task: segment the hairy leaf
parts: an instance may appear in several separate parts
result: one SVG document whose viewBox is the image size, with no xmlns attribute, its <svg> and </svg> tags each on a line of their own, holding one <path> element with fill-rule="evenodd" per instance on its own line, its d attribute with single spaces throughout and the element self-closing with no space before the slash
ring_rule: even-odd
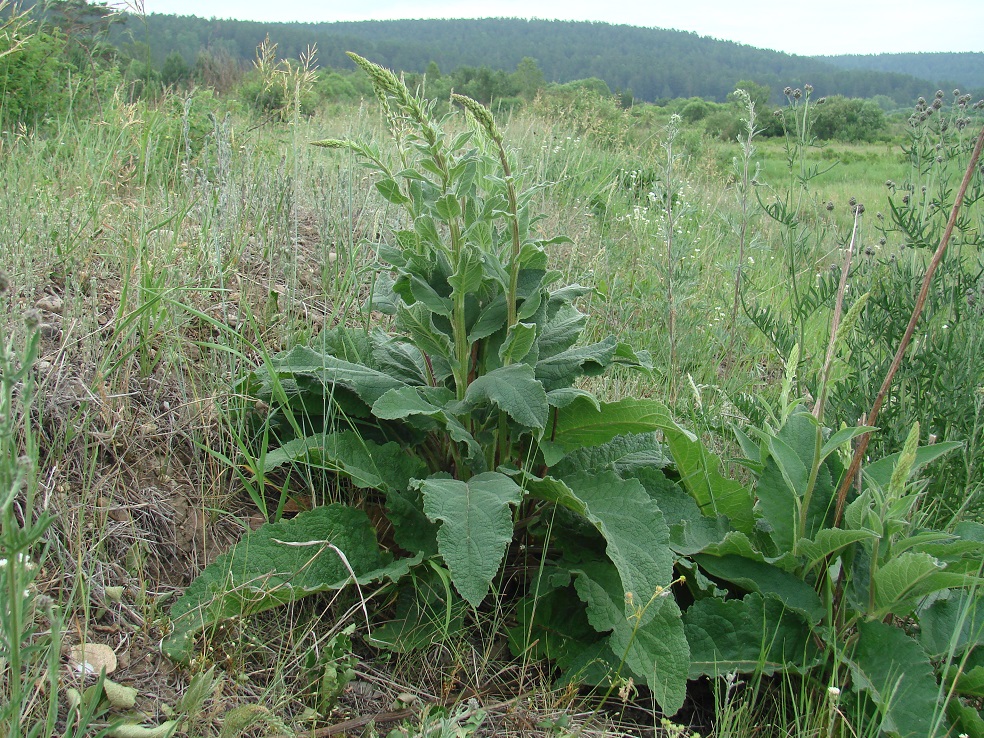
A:
<svg viewBox="0 0 984 738">
<path fill-rule="evenodd" d="M 628 398 L 612 403 L 602 403 L 599 410 L 587 397 L 574 401 L 557 411 L 551 439 L 540 443 L 545 462 L 551 466 L 555 464 L 568 453 L 585 447 L 600 446 L 620 435 L 645 433 L 677 427 L 665 406 L 657 401 Z"/>
<path fill-rule="evenodd" d="M 789 609 L 803 615 L 812 623 L 818 623 L 825 613 L 825 609 L 819 597 L 812 587 L 796 576 L 763 561 L 756 561 L 736 555 L 716 556 L 701 554 L 693 558 L 710 575 L 734 583 L 747 591 L 759 593 L 764 596 L 771 595 L 781 599 Z"/>
<path fill-rule="evenodd" d="M 407 453 L 405 449 L 395 442 L 380 445 L 365 439 L 353 431 L 345 431 L 313 435 L 292 440 L 266 454 L 265 470 L 269 471 L 292 462 L 302 463 L 331 470 L 347 476 L 356 487 L 389 490 L 406 490 L 411 479 L 425 474 L 426 468 L 420 459 Z"/>
<path fill-rule="evenodd" d="M 463 598 L 474 607 L 478 606 L 488 593 L 493 579 L 498 571 L 513 531 L 510 506 L 519 504 L 524 491 L 511 479 L 501 473 L 489 472 L 472 477 L 468 482 L 451 479 L 430 478 L 416 483 L 423 494 L 425 512 L 429 518 L 442 523 L 437 535 L 439 550 L 447 565 L 456 588 Z"/>
<path fill-rule="evenodd" d="M 525 364 L 514 364 L 509 366 L 498 368 L 474 380 L 466 390 L 465 401 L 475 407 L 483 401 L 490 401 L 507 414 L 516 422 L 528 428 L 541 432 L 546 426 L 548 410 L 546 395 L 543 387 L 534 377 L 533 368 Z"/>
<path fill-rule="evenodd" d="M 874 573 L 873 582 L 875 589 L 875 608 L 880 617 L 890 614 L 907 615 L 922 598 L 929 594 L 945 589 L 972 584 L 975 578 L 961 574 L 946 572 L 938 560 L 928 554 L 910 551 L 901 554 L 891 559 Z"/>
<path fill-rule="evenodd" d="M 420 558 L 391 562 L 379 551 L 371 523 L 363 511 L 341 505 L 329 505 L 300 513 L 293 519 L 263 526 L 255 532 L 248 533 L 229 551 L 219 556 L 185 591 L 169 611 L 173 630 L 161 647 L 168 657 L 184 663 L 190 659 L 196 634 L 224 619 L 257 613 L 313 593 L 339 589 L 351 582 L 350 565 L 361 585 L 384 578 L 395 580 L 404 575 Z"/>
<path fill-rule="evenodd" d="M 669 547 L 669 531 L 658 507 L 637 479 L 623 480 L 610 471 L 591 476 L 585 475 L 570 477 L 565 480 L 573 494 L 583 507 L 585 517 L 597 527 L 607 542 L 606 553 L 615 565 L 625 594 L 625 608 L 627 616 L 668 588 L 673 578 L 673 557 Z M 646 623 L 654 610 L 648 609 L 641 612 L 641 623 Z"/>
<path fill-rule="evenodd" d="M 609 646 L 617 656 L 624 659 L 626 666 L 647 683 L 665 714 L 671 715 L 679 710 L 685 698 L 687 677 L 690 670 L 690 652 L 679 609 L 671 596 L 635 602 L 632 614 L 627 617 L 622 606 L 628 599 L 619 585 L 618 577 L 608 566 L 584 566 L 574 572 L 577 576 L 575 586 L 579 596 L 586 603 L 589 622 L 600 632 L 611 631 Z"/>
<path fill-rule="evenodd" d="M 737 530 L 750 534 L 754 527 L 752 493 L 736 480 L 725 478 L 720 472 L 720 460 L 697 439 L 673 422 L 663 429 L 665 438 L 681 478 L 681 483 L 691 494 L 705 516 L 725 515 Z"/>
<path fill-rule="evenodd" d="M 733 671 L 748 673 L 759 671 L 764 674 L 772 674 L 778 671 L 804 672 L 815 662 L 816 656 L 808 625 L 800 616 L 786 608 L 779 598 L 752 593 L 739 600 L 725 600 L 718 598 L 708 598 L 696 601 L 684 614 L 683 618 L 691 651 L 691 679 L 702 675 L 720 676 Z"/>
<path fill-rule="evenodd" d="M 849 663 L 855 690 L 865 692 L 880 710 L 882 730 L 896 734 L 903 738 L 919 738 L 933 734 L 934 720 L 942 709 L 937 700 L 939 689 L 930 661 L 917 642 L 899 628 L 875 620 L 860 623 L 858 627 L 858 640 Z"/>
</svg>

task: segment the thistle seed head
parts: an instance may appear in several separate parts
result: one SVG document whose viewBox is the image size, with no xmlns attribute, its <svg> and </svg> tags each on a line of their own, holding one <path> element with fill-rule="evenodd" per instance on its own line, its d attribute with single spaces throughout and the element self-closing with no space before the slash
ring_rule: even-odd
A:
<svg viewBox="0 0 984 738">
<path fill-rule="evenodd" d="M 792 95 L 793 90 L 790 86 L 786 86 L 783 91 L 784 95 L 788 97 Z"/>
<path fill-rule="evenodd" d="M 812 93 L 814 88 L 811 84 L 808 83 L 804 85 L 804 89 L 807 94 L 808 94 Z"/>
<path fill-rule="evenodd" d="M 802 91 L 798 88 L 793 91 L 793 95 L 794 99 L 800 99 L 802 96 Z"/>
<path fill-rule="evenodd" d="M 10 288 L 10 282 L 9 277 L 4 270 L 0 269 L 0 294 L 6 293 Z"/>
<path fill-rule="evenodd" d="M 848 203 L 852 208 L 857 204 L 857 202 L 856 198 L 852 196 L 849 200 Z"/>
<path fill-rule="evenodd" d="M 825 207 L 828 212 L 833 211 L 834 207 L 834 203 L 832 201 L 828 201 L 825 206 Z"/>
<path fill-rule="evenodd" d="M 935 99 L 939 99 L 943 98 L 944 94 L 945 93 L 941 90 L 937 90 L 935 94 Z"/>
</svg>

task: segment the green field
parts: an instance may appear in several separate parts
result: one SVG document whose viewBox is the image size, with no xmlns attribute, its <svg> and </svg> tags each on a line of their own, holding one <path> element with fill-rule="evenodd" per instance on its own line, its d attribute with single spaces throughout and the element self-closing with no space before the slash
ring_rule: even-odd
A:
<svg viewBox="0 0 984 738">
<path fill-rule="evenodd" d="M 84 111 L 0 135 L 0 339 L 0 587 L 0 727 L 11 735 L 318 735 L 353 718 L 344 735 L 853 735 L 982 734 L 980 581 L 984 422 L 984 185 L 979 164 L 911 342 L 881 410 L 864 463 L 878 471 L 845 486 L 848 513 L 833 515 L 835 492 L 858 439 L 847 429 L 864 424 L 912 313 L 923 276 L 942 237 L 982 119 L 955 105 L 881 143 L 822 143 L 805 134 L 724 142 L 679 119 L 622 111 L 603 99 L 564 118 L 532 103 L 485 124 L 440 101 L 428 114 L 389 89 L 389 117 L 377 101 L 324 105 L 307 117 L 288 98 L 279 121 L 201 89 L 132 103 L 110 89 Z M 397 560 L 415 553 L 393 505 L 418 505 L 416 525 L 427 527 L 465 513 L 429 507 L 449 484 L 475 495 L 527 494 L 492 511 L 507 528 L 496 570 L 476 589 L 470 555 L 424 544 L 402 574 L 314 587 L 315 595 L 271 594 L 274 566 L 248 556 L 248 541 L 293 534 L 261 524 L 308 519 L 330 503 L 347 502 Z M 383 346 L 400 346 L 407 365 L 429 373 L 427 409 L 383 408 L 362 384 L 297 369 L 298 345 L 386 374 Z M 545 380 L 533 368 L 557 314 L 584 323 L 578 355 L 551 405 L 553 435 L 522 413 Z M 257 528 L 237 549 L 253 588 L 210 579 L 219 606 L 191 628 L 171 608 L 203 569 Z M 136 693 L 96 685 L 69 650 L 82 644 L 109 645 L 120 663 L 106 677 Z M 620 620 L 633 566 L 641 560 L 667 574 L 644 606 Z M 497 289 L 515 311 L 483 335 L 474 313 Z M 422 458 L 433 475 L 397 491 L 386 475 Z M 557 421 L 593 403 L 602 418 L 580 437 Z M 160 651 L 176 621 L 190 633 L 182 665 Z M 712 621 L 734 627 L 734 642 L 712 648 L 694 635 Z M 395 306 L 401 299 L 432 311 L 419 329 Z M 287 601 L 286 606 L 249 615 L 253 595 Z M 328 444 L 360 441 L 363 467 Z M 317 454 L 284 449 L 320 431 Z M 624 515 L 604 496 L 613 484 L 630 504 Z M 326 139 L 365 142 L 364 149 L 309 145 Z M 809 496 L 824 489 L 828 506 L 814 515 Z M 468 540 L 494 524 L 469 519 Z M 662 617 L 676 640 L 649 632 Z M 838 429 L 827 461 L 813 457 Z M 377 630 L 396 639 L 388 650 L 372 639 Z M 773 641 L 743 645 L 774 625 Z M 517 623 L 536 636 L 517 648 Z M 775 654 L 784 637 L 804 652 Z M 608 335 L 627 347 L 604 354 Z M 474 481 L 498 474 L 494 492 Z M 301 575 L 323 548 L 290 571 Z M 381 331 L 414 339 L 384 343 Z M 498 370 L 511 380 L 479 383 Z M 847 316 L 831 341 L 834 314 Z M 427 141 L 429 120 L 444 139 Z M 448 175 L 442 157 L 464 165 Z M 644 516 L 642 533 L 625 520 Z"/>
</svg>

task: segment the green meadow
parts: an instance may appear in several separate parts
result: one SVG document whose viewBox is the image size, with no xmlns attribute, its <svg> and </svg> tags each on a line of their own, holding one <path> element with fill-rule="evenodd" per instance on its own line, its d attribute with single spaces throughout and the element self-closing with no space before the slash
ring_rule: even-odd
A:
<svg viewBox="0 0 984 738">
<path fill-rule="evenodd" d="M 729 140 L 654 105 L 623 109 L 607 98 L 564 90 L 492 115 L 471 100 L 427 100 L 367 61 L 375 95 L 301 109 L 314 73 L 271 60 L 264 85 L 285 91 L 272 115 L 203 88 L 135 100 L 110 78 L 37 126 L 10 125 L 0 137 L 0 588 L 0 725 L 9 736 L 644 735 L 782 736 L 983 735 L 984 621 L 978 606 L 984 527 L 984 286 L 982 170 L 972 151 L 983 122 L 979 110 L 947 92 L 933 115 L 899 111 L 876 142 L 819 141 L 813 133 L 809 92 L 784 106 L 785 135 L 759 135 L 771 113 L 739 95 L 724 107 L 741 125 Z"/>
</svg>

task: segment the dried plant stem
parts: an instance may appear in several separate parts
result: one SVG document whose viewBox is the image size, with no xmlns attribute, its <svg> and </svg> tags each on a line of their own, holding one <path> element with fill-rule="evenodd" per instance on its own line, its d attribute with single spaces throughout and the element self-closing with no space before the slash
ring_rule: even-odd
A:
<svg viewBox="0 0 984 738">
<path fill-rule="evenodd" d="M 959 211 L 984 146 L 984 128 L 982 128 L 973 151 L 940 243 L 928 267 L 908 325 L 889 369 L 866 420 L 867 425 L 875 425 L 879 411 L 891 385 L 893 378 L 900 366 L 922 312 L 934 274 L 944 255 L 956 223 Z M 859 470 L 870 439 L 870 433 L 861 435 L 850 467 L 844 477 L 838 490 L 834 526 L 838 526 L 842 517 L 848 491 Z"/>
<path fill-rule="evenodd" d="M 830 338 L 821 376 L 821 380 L 819 396 L 813 413 L 818 421 L 822 421 L 827 392 L 827 387 L 836 349 L 838 331 L 843 311 L 844 296 L 846 292 L 847 281 L 853 257 L 861 211 L 861 207 L 856 207 L 854 213 L 854 220 L 851 237 L 842 267 L 833 317 L 832 317 Z"/>
</svg>

